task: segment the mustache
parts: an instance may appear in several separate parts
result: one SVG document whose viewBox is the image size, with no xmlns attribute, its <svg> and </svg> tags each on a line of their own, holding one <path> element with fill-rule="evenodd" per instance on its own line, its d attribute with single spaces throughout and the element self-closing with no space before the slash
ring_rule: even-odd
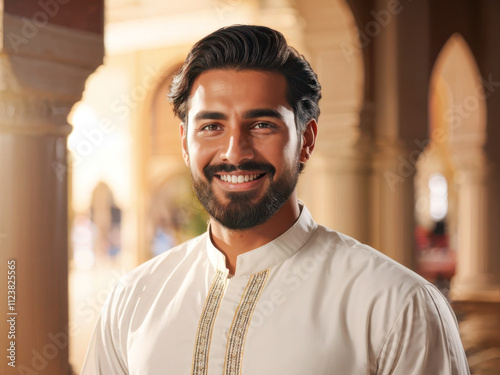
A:
<svg viewBox="0 0 500 375">
<path fill-rule="evenodd" d="M 249 161 L 236 165 L 224 163 L 213 165 L 208 165 L 203 168 L 203 172 L 205 176 L 209 181 L 213 178 L 215 174 L 222 172 L 232 172 L 240 170 L 241 171 L 261 171 L 270 174 L 271 176 L 275 174 L 276 170 L 271 164 L 267 163 L 262 163 L 253 161 Z"/>
</svg>

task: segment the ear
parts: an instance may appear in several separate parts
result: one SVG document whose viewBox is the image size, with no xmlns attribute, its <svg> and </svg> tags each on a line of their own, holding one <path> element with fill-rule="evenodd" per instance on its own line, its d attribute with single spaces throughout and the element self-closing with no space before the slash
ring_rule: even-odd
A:
<svg viewBox="0 0 500 375">
<path fill-rule="evenodd" d="M 304 163 L 310 158 L 314 149 L 318 130 L 317 127 L 317 123 L 315 119 L 311 119 L 308 123 L 302 135 L 302 144 L 300 156 L 300 161 Z"/>
<path fill-rule="evenodd" d="M 187 128 L 183 122 L 181 122 L 179 126 L 180 135 L 182 146 L 182 155 L 185 163 L 189 168 L 189 155 L 187 145 Z"/>
</svg>

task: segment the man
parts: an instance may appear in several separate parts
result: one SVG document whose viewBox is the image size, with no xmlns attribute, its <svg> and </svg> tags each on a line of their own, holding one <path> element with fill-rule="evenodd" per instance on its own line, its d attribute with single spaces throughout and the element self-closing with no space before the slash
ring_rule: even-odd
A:
<svg viewBox="0 0 500 375">
<path fill-rule="evenodd" d="M 190 171 L 197 196 L 211 217 L 207 232 L 145 263 L 125 277 L 112 294 L 101 315 L 88 352 L 83 374 L 188 374 L 299 375 L 310 374 L 445 375 L 469 373 L 453 312 L 440 293 L 422 278 L 373 249 L 351 238 L 316 224 L 305 206 L 298 201 L 295 189 L 299 174 L 314 150 L 319 112 L 320 87 L 316 75 L 305 59 L 289 46 L 279 32 L 259 26 L 233 26 L 216 31 L 198 42 L 190 52 L 180 72 L 173 80 L 170 97 L 175 112 L 182 121 L 180 128 L 183 158 Z"/>
</svg>

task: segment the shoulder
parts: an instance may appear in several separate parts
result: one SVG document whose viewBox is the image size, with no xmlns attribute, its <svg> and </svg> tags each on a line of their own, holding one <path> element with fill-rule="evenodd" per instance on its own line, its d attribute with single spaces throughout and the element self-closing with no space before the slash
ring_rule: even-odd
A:
<svg viewBox="0 0 500 375">
<path fill-rule="evenodd" d="M 408 268 L 400 264 L 379 251 L 348 236 L 324 227 L 320 225 L 309 241 L 307 248 L 320 261 L 326 292 L 332 295 L 341 295 L 347 311 L 357 311 L 356 317 L 362 312 L 364 317 L 382 321 L 389 325 L 393 322 L 409 300 L 417 294 L 423 298 L 430 298 L 430 293 L 420 293 L 433 285 Z"/>
<path fill-rule="evenodd" d="M 446 299 L 432 284 L 411 270 L 388 257 L 377 250 L 350 237 L 319 225 L 308 244 L 309 250 L 322 257 L 322 270 L 326 294 L 333 300 L 336 295 L 342 302 L 342 312 L 348 327 L 365 326 L 369 338 L 373 361 L 379 355 L 387 355 L 380 351 L 385 342 L 384 350 L 398 350 L 401 337 L 407 339 L 405 332 L 417 332 L 428 340 L 438 337 L 448 340 L 454 353 L 460 353 L 460 341 L 458 335 L 456 318 Z"/>
<path fill-rule="evenodd" d="M 332 230 L 320 225 L 311 238 L 311 247 L 315 249 L 316 255 L 324 258 L 328 265 L 344 278 L 354 278 L 360 283 L 367 283 L 372 291 L 381 288 L 390 287 L 394 285 L 405 286 L 409 289 L 408 292 L 422 285 L 430 284 L 429 282 L 408 268 L 404 266 L 377 250 L 349 236 Z"/>
<path fill-rule="evenodd" d="M 165 252 L 149 260 L 132 270 L 126 275 L 125 280 L 128 283 L 135 282 L 139 279 L 157 275 L 164 275 L 164 271 L 174 268 L 186 261 L 194 261 L 194 258 L 205 255 L 202 249 L 205 249 L 204 245 L 207 237 L 207 233 L 204 233 L 199 236 L 180 244 Z"/>
<path fill-rule="evenodd" d="M 431 285 L 423 285 L 415 290 L 407 299 L 394 322 L 377 351 L 376 365 L 380 374 L 398 373 L 441 374 L 469 374 L 467 361 L 460 338 L 457 321 L 454 312 L 439 291 Z"/>
<path fill-rule="evenodd" d="M 154 294 L 167 283 L 175 282 L 184 278 L 186 273 L 196 264 L 201 262 L 208 261 L 205 249 L 206 233 L 203 234 L 179 245 L 147 261 L 125 274 L 118 282 L 111 297 L 118 306 L 126 301 L 130 301 L 130 297 L 139 294 L 143 296 L 149 294 Z"/>
</svg>

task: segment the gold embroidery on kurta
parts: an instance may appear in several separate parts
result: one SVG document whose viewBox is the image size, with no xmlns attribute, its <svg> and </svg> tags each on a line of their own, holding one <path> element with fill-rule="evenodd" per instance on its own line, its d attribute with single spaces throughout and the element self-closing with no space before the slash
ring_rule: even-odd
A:
<svg viewBox="0 0 500 375">
<path fill-rule="evenodd" d="M 226 350 L 226 355 L 224 367 L 224 375 L 239 375 L 241 371 L 241 366 L 246 336 L 250 323 L 252 315 L 267 279 L 270 270 L 265 270 L 252 275 L 246 287 L 237 309 L 229 332 Z"/>
<path fill-rule="evenodd" d="M 203 308 L 198 327 L 194 351 L 192 367 L 192 375 L 206 375 L 208 370 L 208 359 L 211 339 L 215 320 L 224 292 L 226 282 L 226 278 L 224 272 L 218 270 L 207 297 Z"/>
</svg>

